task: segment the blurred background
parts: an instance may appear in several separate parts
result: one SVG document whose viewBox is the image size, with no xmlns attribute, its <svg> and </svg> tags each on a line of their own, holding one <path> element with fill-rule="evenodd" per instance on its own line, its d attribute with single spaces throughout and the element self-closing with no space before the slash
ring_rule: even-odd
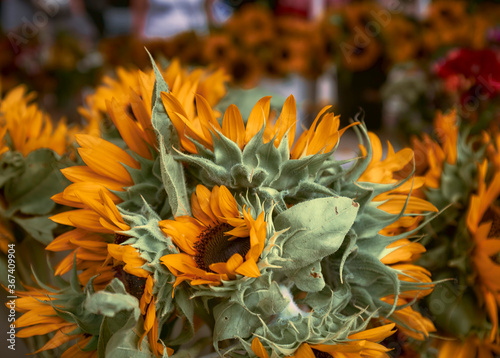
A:
<svg viewBox="0 0 500 358">
<path fill-rule="evenodd" d="M 77 108 L 85 105 L 85 97 L 101 84 L 105 76 L 115 77 L 119 68 L 151 67 L 146 47 L 158 61 L 166 63 L 177 57 L 183 65 L 223 68 L 230 77 L 230 86 L 253 91 L 252 99 L 271 94 L 286 96 L 292 92 L 300 105 L 302 125 L 308 126 L 321 106 L 332 103 L 343 117 L 344 125 L 362 109 L 369 128 L 394 137 L 420 132 L 430 125 L 436 109 L 446 109 L 461 102 L 456 93 L 469 78 L 458 69 L 450 76 L 437 70 L 452 52 L 464 48 L 476 51 L 497 49 L 500 39 L 500 7 L 496 1 L 414 0 L 349 1 L 343 0 L 107 0 L 2 0 L 1 6 L 0 68 L 1 90 L 3 94 L 21 83 L 37 93 L 39 105 L 54 118 L 65 117 L 70 121 L 80 121 Z"/>
</svg>

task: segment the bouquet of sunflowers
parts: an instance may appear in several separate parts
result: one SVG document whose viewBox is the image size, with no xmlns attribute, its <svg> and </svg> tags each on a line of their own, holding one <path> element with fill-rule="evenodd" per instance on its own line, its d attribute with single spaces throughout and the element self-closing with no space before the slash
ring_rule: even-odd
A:
<svg viewBox="0 0 500 358">
<path fill-rule="evenodd" d="M 298 135 L 295 97 L 288 97 L 281 108 L 272 108 L 269 96 L 257 101 L 245 119 L 235 103 L 222 110 L 217 105 L 226 94 L 224 73 L 197 69 L 189 72 L 176 62 L 160 70 L 153 61 L 153 71 L 120 70 L 118 79 L 107 78 L 80 112 L 87 121 L 71 130 L 60 122 L 56 129 L 22 88 L 6 95 L 1 105 L 1 220 L 3 261 L 11 259 L 9 248 L 17 246 L 16 269 L 33 273 L 3 284 L 15 299 L 17 338 L 31 338 L 34 353 L 67 357 L 386 357 L 399 339 L 425 340 L 437 328 L 415 308 L 418 301 L 432 292 L 434 284 L 427 269 L 415 263 L 426 249 L 419 241 L 421 229 L 436 215 L 436 207 L 420 195 L 427 179 L 412 172 L 401 178 L 402 170 L 413 162 L 413 150 L 406 148 L 396 152 L 388 142 L 384 159 L 382 144 L 376 135 L 367 132 L 361 119 L 340 130 L 338 117 L 329 106 L 322 108 L 310 128 Z M 335 153 L 347 128 L 358 133 L 360 154 L 350 159 L 336 160 Z M 45 270 L 18 248 L 31 242 L 44 248 L 49 261 Z"/>
<path fill-rule="evenodd" d="M 461 125 L 460 118 L 455 110 L 444 114 L 438 113 L 434 125 L 434 136 L 425 135 L 413 139 L 416 156 L 416 172 L 425 178 L 425 183 L 419 190 L 419 196 L 429 201 L 444 212 L 429 224 L 426 230 L 428 235 L 423 241 L 428 251 L 418 262 L 431 271 L 435 279 L 449 279 L 439 284 L 426 299 L 420 302 L 421 307 L 436 324 L 437 334 L 422 351 L 422 357 L 431 348 L 439 352 L 439 358 L 451 356 L 466 357 L 497 357 L 500 353 L 500 337 L 498 331 L 498 306 L 500 302 L 499 228 L 500 220 L 500 140 L 498 120 L 492 122 L 488 132 L 484 131 L 478 134 L 472 134 L 472 125 L 465 120 Z"/>
</svg>

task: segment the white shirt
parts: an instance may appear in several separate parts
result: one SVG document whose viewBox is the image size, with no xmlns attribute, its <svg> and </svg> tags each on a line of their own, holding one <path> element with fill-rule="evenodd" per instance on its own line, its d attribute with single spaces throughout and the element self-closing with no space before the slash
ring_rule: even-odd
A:
<svg viewBox="0 0 500 358">
<path fill-rule="evenodd" d="M 204 6 L 204 0 L 149 0 L 150 6 L 148 10 L 144 32 L 145 37 L 170 37 L 182 32 L 193 30 L 197 32 L 204 32 L 208 31 L 208 22 Z"/>
</svg>

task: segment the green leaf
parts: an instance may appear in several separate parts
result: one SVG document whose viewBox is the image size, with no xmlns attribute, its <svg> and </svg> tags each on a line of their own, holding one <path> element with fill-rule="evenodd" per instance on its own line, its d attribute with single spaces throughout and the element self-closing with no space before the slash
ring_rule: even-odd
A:
<svg viewBox="0 0 500 358">
<path fill-rule="evenodd" d="M 127 357 L 142 358 L 153 358 L 156 356 L 152 353 L 146 338 L 143 340 L 140 351 L 138 346 L 140 337 L 137 332 L 141 329 L 141 321 L 138 322 L 136 318 L 132 315 L 130 311 L 124 311 L 119 313 L 121 316 L 113 319 L 106 317 L 103 321 L 99 337 L 98 354 L 99 358 L 123 358 Z"/>
<path fill-rule="evenodd" d="M 53 230 L 57 228 L 57 224 L 49 219 L 49 216 L 21 217 L 15 216 L 11 219 L 26 231 L 26 233 L 42 244 L 47 245 L 51 243 L 53 239 Z"/>
<path fill-rule="evenodd" d="M 183 326 L 182 331 L 178 337 L 174 340 L 167 343 L 171 345 L 176 345 L 184 343 L 189 341 L 194 335 L 194 307 L 193 300 L 189 296 L 187 290 L 177 289 L 175 293 L 175 301 L 176 305 L 187 320 L 187 321 Z"/>
<path fill-rule="evenodd" d="M 221 303 L 214 308 L 214 315 L 216 319 L 213 335 L 214 342 L 235 338 L 244 338 L 249 337 L 260 323 L 258 316 L 249 312 L 239 304 L 231 302 L 232 303 Z"/>
<path fill-rule="evenodd" d="M 84 305 L 86 310 L 92 313 L 102 315 L 109 317 L 113 317 L 123 310 L 130 311 L 134 311 L 138 317 L 140 311 L 138 306 L 139 302 L 136 298 L 128 294 L 122 294 L 99 291 L 87 297 Z"/>
<path fill-rule="evenodd" d="M 70 182 L 60 173 L 60 169 L 64 167 L 58 160 L 57 154 L 51 150 L 47 149 L 40 149 L 30 153 L 25 160 L 25 171 L 14 181 L 10 181 L 6 184 L 5 195 L 8 205 L 7 216 L 11 216 L 18 211 L 28 215 L 42 215 L 47 214 L 54 208 L 55 204 L 51 199 L 52 196 L 62 191 Z"/>
<path fill-rule="evenodd" d="M 300 269 L 296 271 L 298 272 L 289 275 L 293 277 L 293 280 L 299 289 L 305 292 L 317 292 L 322 290 L 325 286 L 325 282 L 323 278 L 321 265 L 320 261 L 318 261 Z"/>
<path fill-rule="evenodd" d="M 342 197 L 331 197 L 311 200 L 296 205 L 278 215 L 274 221 L 275 228 L 279 231 L 289 228 L 288 232 L 280 236 L 279 240 L 284 240 L 282 257 L 288 260 L 282 264 L 284 270 L 289 274 L 296 274 L 299 269 L 306 267 L 337 251 L 355 220 L 359 205 L 350 198 Z"/>
<path fill-rule="evenodd" d="M 5 183 L 14 178 L 19 177 L 23 171 L 25 167 L 25 160 L 21 153 L 18 152 L 8 151 L 1 156 L 0 165 L 0 187 L 3 187 Z"/>
</svg>

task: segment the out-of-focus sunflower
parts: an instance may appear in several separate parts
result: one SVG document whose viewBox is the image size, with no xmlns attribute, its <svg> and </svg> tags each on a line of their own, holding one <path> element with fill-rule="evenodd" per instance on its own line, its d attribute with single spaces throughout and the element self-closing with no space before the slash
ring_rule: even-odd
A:
<svg viewBox="0 0 500 358">
<path fill-rule="evenodd" d="M 7 132 L 7 128 L 5 127 L 1 128 L 0 129 L 0 158 L 1 156 L 1 155 L 9 150 L 9 148 L 6 144 L 6 140 L 5 136 Z"/>
<path fill-rule="evenodd" d="M 373 133 L 369 133 L 370 140 L 373 152 L 373 156 L 368 166 L 361 176 L 358 181 L 363 182 L 387 184 L 390 183 L 397 183 L 399 180 L 396 173 L 403 169 L 413 158 L 413 150 L 406 148 L 396 152 L 388 141 L 388 148 L 386 158 L 382 159 L 383 152 L 381 143 L 378 137 Z M 436 207 L 429 202 L 415 196 L 413 190 L 419 189 L 424 185 L 425 181 L 423 177 L 416 177 L 411 180 L 407 180 L 404 184 L 395 189 L 377 196 L 373 200 L 382 204 L 377 207 L 393 214 L 400 212 L 406 204 L 406 209 L 410 212 L 432 211 L 437 212 Z M 417 217 L 411 218 L 406 216 L 403 220 L 395 222 L 394 227 L 402 226 L 407 228 L 413 225 L 417 222 Z M 367 154 L 363 146 L 361 147 L 363 155 Z"/>
<path fill-rule="evenodd" d="M 423 45 L 428 52 L 433 53 L 441 46 L 462 46 L 467 45 L 470 31 L 469 17 L 467 13 L 467 1 L 462 1 L 441 0 L 432 2 L 427 9 L 427 15 L 424 22 L 423 37 Z"/>
<path fill-rule="evenodd" d="M 229 33 L 234 37 L 236 44 L 248 48 L 254 48 L 273 39 L 275 33 L 273 17 L 271 11 L 266 7 L 255 5 L 246 5 L 238 11 L 226 22 L 225 27 L 228 33 Z"/>
<path fill-rule="evenodd" d="M 432 292 L 432 286 L 429 271 L 413 263 L 419 258 L 421 253 L 426 251 L 423 245 L 417 242 L 413 242 L 405 238 L 388 245 L 379 260 L 398 272 L 399 280 L 421 283 L 420 290 L 406 292 L 398 297 L 397 305 L 405 305 L 417 299 L 424 297 Z M 369 133 L 372 152 L 372 159 L 358 181 L 363 182 L 386 184 L 399 182 L 397 173 L 405 167 L 413 158 L 413 151 L 409 148 L 404 148 L 396 153 L 389 141 L 386 158 L 382 159 L 382 146 L 378 137 L 374 133 Z M 397 214 L 405 209 L 406 213 L 418 214 L 424 212 L 436 212 L 437 208 L 429 202 L 416 196 L 417 190 L 423 186 L 425 182 L 424 177 L 414 177 L 395 189 L 378 195 L 373 199 L 373 203 L 381 202 L 378 208 L 392 214 Z M 419 340 L 427 338 L 429 333 L 436 330 L 432 322 L 409 306 L 393 313 L 392 319 L 399 323 L 398 328 L 407 335 Z M 415 228 L 422 219 L 422 216 L 415 215 L 401 218 L 383 229 L 380 233 L 389 236 L 401 234 Z M 388 303 L 394 303 L 394 296 L 387 296 L 382 299 Z M 365 148 L 361 147 L 363 154 L 366 155 Z"/>
<path fill-rule="evenodd" d="M 387 42 L 386 47 L 389 59 L 395 63 L 403 62 L 415 59 L 420 47 L 420 37 L 416 23 L 415 23 L 403 16 L 391 17 L 391 20 L 384 29 L 384 37 Z"/>
<path fill-rule="evenodd" d="M 163 52 L 166 58 L 177 58 L 184 64 L 199 64 L 202 62 L 204 41 L 195 31 L 186 31 L 188 32 L 183 32 L 166 41 L 163 48 Z"/>
<path fill-rule="evenodd" d="M 73 132 L 78 129 L 69 130 L 64 120 L 60 120 L 55 128 L 50 117 L 39 109 L 36 103 L 31 103 L 35 96 L 33 93 L 28 94 L 25 86 L 21 85 L 10 91 L 0 102 L 0 124 L 3 132 L 7 131 L 11 148 L 25 156 L 31 152 L 41 148 L 47 148 L 51 149 L 62 156 L 67 150 L 73 139 Z"/>
<path fill-rule="evenodd" d="M 378 343 L 395 333 L 394 324 L 388 324 L 380 327 L 368 329 L 348 336 L 349 341 L 333 344 L 327 344 L 327 342 L 320 344 L 302 343 L 290 358 L 321 357 L 343 358 L 374 357 L 387 358 L 390 356 L 385 353 L 391 350 Z M 269 355 L 260 341 L 258 337 L 254 337 L 251 348 L 258 358 L 269 358 Z"/>
<path fill-rule="evenodd" d="M 457 116 L 456 111 L 451 111 L 445 114 L 438 112 L 434 121 L 435 133 L 439 142 L 434 141 L 429 135 L 423 134 L 422 139 L 414 138 L 413 140 L 415 151 L 419 153 L 416 162 L 416 171 L 422 173 L 425 177 L 425 187 L 439 189 L 443 166 L 445 162 L 451 165 L 455 165 L 457 158 L 457 144 L 459 127 L 457 121 Z"/>
<path fill-rule="evenodd" d="M 237 50 L 231 39 L 229 35 L 225 33 L 216 33 L 208 36 L 205 43 L 204 52 L 204 57 L 208 63 L 222 64 L 226 62 L 227 58 L 231 58 L 236 55 Z"/>
<path fill-rule="evenodd" d="M 62 308 L 57 305 L 58 295 L 44 289 L 39 289 L 31 288 L 27 291 L 17 291 L 16 294 L 20 297 L 16 299 L 16 311 L 23 313 L 15 322 L 16 327 L 21 328 L 15 335 L 19 338 L 26 338 L 51 333 L 55 333 L 53 337 L 43 346 L 31 354 L 35 354 L 49 350 L 55 349 L 68 342 L 75 340 L 77 341 L 64 351 L 60 356 L 63 358 L 75 357 L 80 358 L 92 358 L 97 357 L 97 352 L 95 348 L 90 350 L 88 346 L 94 338 L 92 335 L 87 334 L 81 330 L 75 322 L 65 320 L 57 310 Z M 55 304 L 50 301 L 55 301 Z"/>
<path fill-rule="evenodd" d="M 498 331 L 498 306 L 500 302 L 500 283 L 498 279 L 500 272 L 500 266 L 498 263 L 497 258 L 500 251 L 500 207 L 497 202 L 500 196 L 500 172 L 494 171 L 492 178 L 487 185 L 486 176 L 489 162 L 485 161 L 479 166 L 478 185 L 477 193 L 471 196 L 467 217 L 467 227 L 471 234 L 475 244 L 472 257 L 472 261 L 477 272 L 478 280 L 481 294 L 492 325 L 489 341 L 498 344 L 500 343 L 500 337 Z M 500 344 L 498 348 L 500 351 Z"/>
<path fill-rule="evenodd" d="M 455 277 L 455 281 L 439 284 L 429 298 L 423 301 L 437 328 L 440 336 L 446 336 L 447 340 L 436 339 L 431 343 L 439 350 L 439 358 L 454 356 L 475 357 L 493 357 L 500 349 L 498 338 L 498 292 L 500 288 L 495 272 L 500 272 L 495 260 L 500 248 L 496 243 L 495 222 L 496 200 L 500 192 L 500 178 L 492 161 L 489 169 L 487 160 L 478 166 L 478 161 L 483 161 L 488 149 L 485 143 L 489 143 L 491 139 L 490 135 L 470 136 L 459 130 L 456 111 L 451 111 L 447 114 L 438 113 L 434 124 L 436 141 L 426 135 L 418 144 L 424 156 L 417 170 L 425 176 L 425 185 L 421 194 L 441 209 L 447 206 L 446 210 L 431 223 L 429 228 L 430 236 L 424 239 L 428 252 L 419 262 L 433 272 L 434 277 L 441 278 Z M 492 145 L 489 155 L 494 156 L 499 154 Z M 447 305 L 440 305 L 435 302 L 441 302 L 445 294 Z M 492 171 L 487 176 L 487 169 Z"/>
<path fill-rule="evenodd" d="M 360 45 L 353 39 L 355 38 L 351 36 L 342 43 L 340 47 L 341 53 L 341 62 L 343 67 L 351 71 L 355 72 L 367 70 L 376 64 L 383 52 L 382 46 L 378 39 L 372 38 L 365 44 Z"/>
<path fill-rule="evenodd" d="M 381 9 L 377 4 L 369 2 L 362 2 L 360 3 L 354 3 L 342 8 L 342 23 L 346 33 L 340 44 L 340 57 L 342 66 L 347 69 L 354 72 L 366 70 L 373 66 L 383 53 L 383 48 L 379 38 L 370 33 L 370 28 L 368 25 L 371 21 L 375 21 L 372 15 Z"/>
<path fill-rule="evenodd" d="M 230 57 L 221 65 L 230 77 L 233 84 L 246 88 L 251 88 L 256 86 L 261 78 L 262 68 L 258 60 L 254 55 L 239 52 L 234 56 Z"/>
<path fill-rule="evenodd" d="M 281 38 L 273 43 L 273 49 L 274 53 L 273 60 L 273 65 L 285 73 L 297 73 L 302 74 L 307 72 L 309 63 L 310 43 L 304 39 Z"/>
<path fill-rule="evenodd" d="M 440 340 L 436 346 L 439 351 L 438 358 L 463 357 L 469 357 L 492 358 L 497 357 L 500 353 L 500 346 L 487 340 L 483 340 L 476 336 L 469 336 L 466 340 L 462 341 L 456 340 Z"/>
<path fill-rule="evenodd" d="M 187 280 L 192 285 L 208 284 L 213 285 L 220 285 L 222 280 L 234 279 L 238 275 L 250 277 L 260 277 L 258 262 L 266 241 L 266 224 L 263 211 L 255 219 L 249 209 L 244 208 L 240 210 L 235 199 L 226 187 L 215 186 L 211 191 L 202 185 L 198 185 L 191 199 L 193 217 L 187 216 L 176 217 L 175 220 L 164 220 L 160 222 L 160 227 L 166 235 L 170 236 L 176 245 L 181 249 L 183 253 L 166 255 L 161 260 L 176 277 L 174 287 Z"/>
</svg>

